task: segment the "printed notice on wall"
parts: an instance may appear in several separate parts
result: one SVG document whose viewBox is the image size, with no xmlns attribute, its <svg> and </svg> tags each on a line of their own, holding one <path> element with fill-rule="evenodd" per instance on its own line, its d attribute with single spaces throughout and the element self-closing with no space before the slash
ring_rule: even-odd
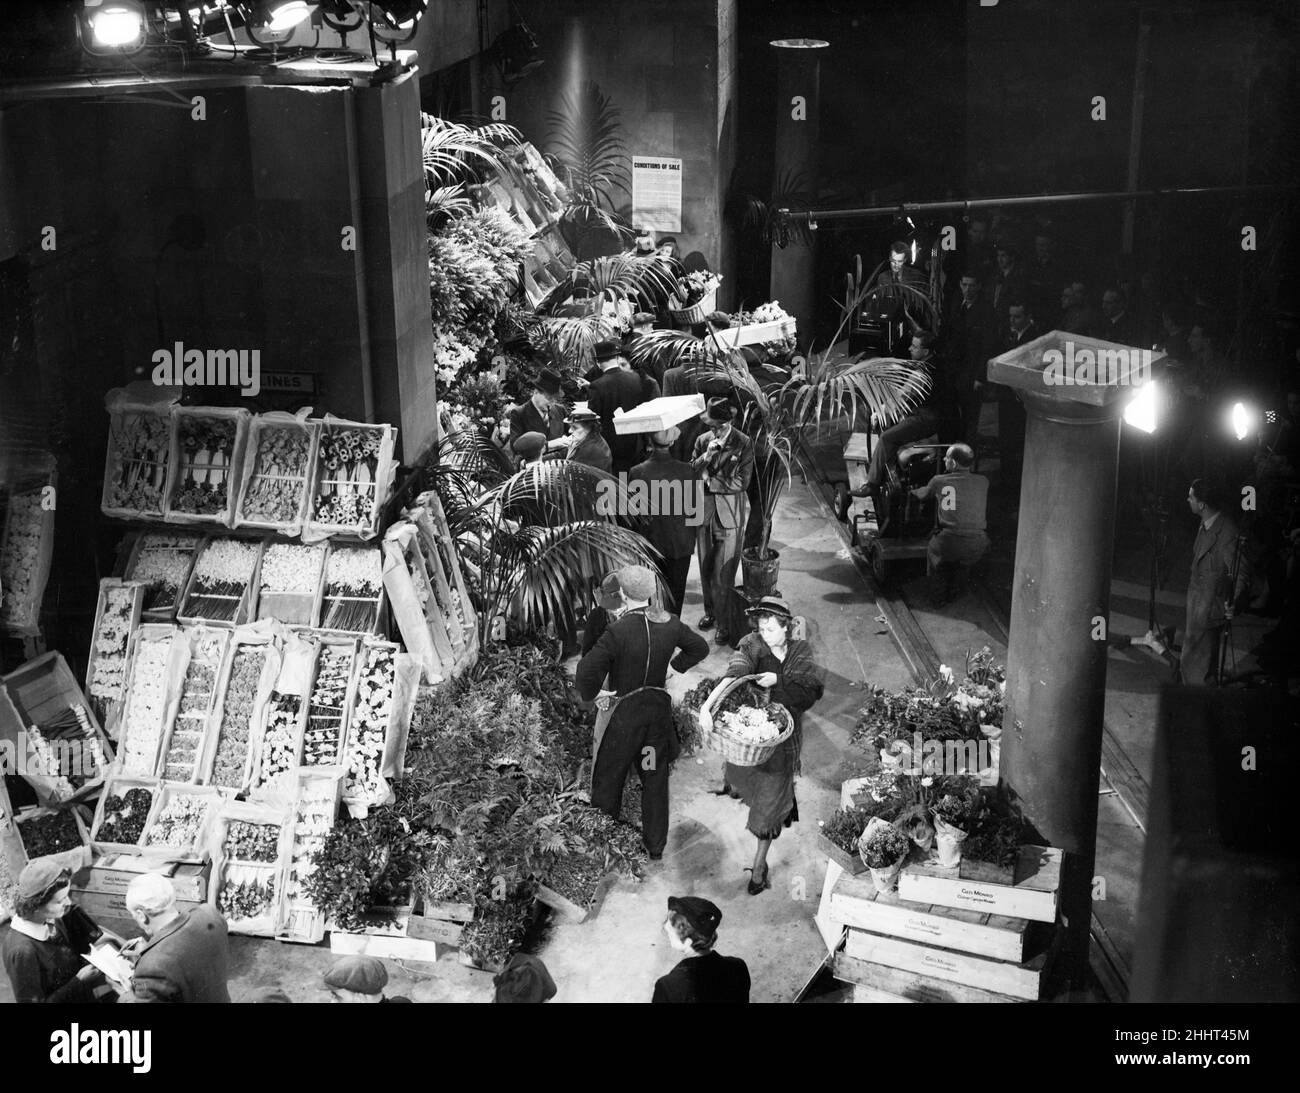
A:
<svg viewBox="0 0 1300 1093">
<path fill-rule="evenodd" d="M 633 222 L 635 226 L 656 231 L 681 231 L 682 185 L 682 160 L 677 158 L 634 156 L 632 161 L 633 171 Z"/>
</svg>

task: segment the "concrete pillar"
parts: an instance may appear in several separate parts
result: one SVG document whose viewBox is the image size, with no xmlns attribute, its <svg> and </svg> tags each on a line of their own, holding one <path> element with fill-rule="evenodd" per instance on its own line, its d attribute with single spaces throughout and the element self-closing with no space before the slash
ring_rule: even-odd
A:
<svg viewBox="0 0 1300 1093">
<path fill-rule="evenodd" d="M 988 362 L 988 378 L 1013 388 L 1027 408 L 1027 422 L 1008 648 L 1006 712 L 1002 740 L 1002 779 L 1019 797 L 1025 813 L 1046 840 L 1069 853 L 1060 904 L 1067 927 L 1065 958 L 1072 981 L 1081 986 L 1086 973 L 1095 851 L 1107 659 L 1107 635 L 1121 416 L 1140 376 L 1127 355 L 1111 383 L 1059 384 L 1062 374 L 1048 367 L 1079 358 L 1081 351 L 1120 350 L 1124 347 L 1054 331 Z"/>
<path fill-rule="evenodd" d="M 819 165 L 819 56 L 830 43 L 815 39 L 782 39 L 771 43 L 778 57 L 775 135 L 774 193 L 779 197 L 782 187 L 793 184 L 799 190 L 816 193 Z M 799 345 L 805 347 L 814 335 L 813 320 L 815 313 L 815 247 L 792 240 L 784 248 L 772 245 L 770 285 L 771 296 L 797 320 Z"/>
</svg>

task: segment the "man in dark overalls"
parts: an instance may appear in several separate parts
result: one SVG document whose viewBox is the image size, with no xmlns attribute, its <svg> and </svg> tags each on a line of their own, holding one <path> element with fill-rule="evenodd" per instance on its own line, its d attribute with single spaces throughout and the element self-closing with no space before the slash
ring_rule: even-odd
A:
<svg viewBox="0 0 1300 1093">
<path fill-rule="evenodd" d="M 586 702 L 595 699 L 607 677 L 615 696 L 598 715 L 596 752 L 591 795 L 592 804 L 617 820 L 620 816 L 625 780 L 634 765 L 641 779 L 643 840 L 652 860 L 660 860 L 668 838 L 668 764 L 679 754 L 670 699 L 665 687 L 667 670 L 686 672 L 708 656 L 708 643 L 678 618 L 650 603 L 656 592 L 655 575 L 644 566 L 629 566 L 619 571 L 618 578 L 627 609 L 618 620 L 610 625 L 576 667 L 575 682 L 579 696 Z"/>
</svg>

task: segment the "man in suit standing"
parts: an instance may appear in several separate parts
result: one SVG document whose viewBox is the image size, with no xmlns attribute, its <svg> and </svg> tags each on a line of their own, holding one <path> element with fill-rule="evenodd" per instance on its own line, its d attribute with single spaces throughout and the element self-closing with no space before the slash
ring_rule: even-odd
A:
<svg viewBox="0 0 1300 1093">
<path fill-rule="evenodd" d="M 991 307 L 981 297 L 981 284 L 977 270 L 972 270 L 960 276 L 960 296 L 949 310 L 944 331 L 943 354 L 952 369 L 955 394 L 964 442 L 975 448 L 977 442 L 980 413 L 987 385 L 985 380 L 987 360 L 997 352 L 997 331 L 995 317 Z"/>
<path fill-rule="evenodd" d="M 1019 252 L 1010 244 L 999 244 L 996 253 L 997 270 L 992 280 L 990 299 L 994 313 L 1000 321 L 1006 321 L 1010 305 L 1014 300 L 1024 300 L 1028 295 L 1028 280 L 1019 263 Z"/>
<path fill-rule="evenodd" d="M 1109 287 L 1102 294 L 1101 309 L 1105 320 L 1102 324 L 1100 338 L 1123 345 L 1136 346 L 1138 340 L 1134 320 L 1127 310 L 1127 303 L 1121 290 L 1115 287 Z"/>
<path fill-rule="evenodd" d="M 652 434 L 649 458 L 632 469 L 628 482 L 640 481 L 645 483 L 652 510 L 648 515 L 647 540 L 664 556 L 658 565 L 671 596 L 667 609 L 681 616 L 691 558 L 695 550 L 699 521 L 702 516 L 701 485 L 691 464 L 674 458 L 671 451 L 680 431 L 676 426 Z"/>
<path fill-rule="evenodd" d="M 512 409 L 508 415 L 510 429 L 509 436 L 510 446 L 526 433 L 542 433 L 548 442 L 561 438 L 565 434 L 564 411 L 560 401 L 562 390 L 560 377 L 552 371 L 544 370 L 535 382 L 533 391 L 529 399 L 521 405 Z"/>
<path fill-rule="evenodd" d="M 1193 548 L 1186 602 L 1186 619 L 1178 676 L 1181 684 L 1195 686 L 1218 684 L 1219 647 L 1225 627 L 1248 588 L 1246 567 L 1238 543 L 1237 527 L 1224 511 L 1224 496 L 1215 483 L 1199 478 L 1191 483 L 1187 497 L 1189 509 L 1200 521 Z"/>
<path fill-rule="evenodd" d="M 698 529 L 697 548 L 705 613 L 698 626 L 706 631 L 718 624 L 717 643 L 726 645 L 731 639 L 728 622 L 730 597 L 740 559 L 741 539 L 746 523 L 748 490 L 754 471 L 755 452 L 752 441 L 732 425 L 737 412 L 734 404 L 724 397 L 711 397 L 702 418 L 707 430 L 696 437 L 692 465 L 704 484 L 704 503 L 701 523 Z"/>
<path fill-rule="evenodd" d="M 999 384 L 997 391 L 999 448 L 1004 467 L 1018 468 L 1022 462 L 1026 425 L 1026 412 L 1014 389 Z M 1011 301 L 1008 310 L 1007 324 L 1002 351 L 1014 350 L 1040 336 L 1029 304 L 1023 300 Z"/>
<path fill-rule="evenodd" d="M 696 896 L 668 897 L 668 916 L 662 927 L 672 949 L 686 955 L 667 975 L 656 980 L 652 1003 L 748 1003 L 751 981 L 747 966 L 741 958 L 720 956 L 715 950 L 717 931 L 723 913 L 710 901 Z"/>
<path fill-rule="evenodd" d="M 177 909 L 175 892 L 170 880 L 157 873 L 144 873 L 133 879 L 126 889 L 125 902 L 128 912 L 148 937 L 136 956 L 129 1000 L 137 1002 L 202 1003 L 230 1003 L 227 986 L 229 956 L 226 921 L 207 904 L 183 913 Z"/>
<path fill-rule="evenodd" d="M 588 391 L 588 406 L 600 419 L 602 434 L 611 451 L 614 474 L 628 471 L 639 461 L 640 439 L 637 434 L 617 435 L 614 426 L 614 410 L 630 411 L 646 400 L 646 390 L 641 376 L 631 370 L 622 354 L 619 344 L 612 340 L 603 340 L 596 343 L 595 358 L 602 372 L 591 384 Z"/>
</svg>

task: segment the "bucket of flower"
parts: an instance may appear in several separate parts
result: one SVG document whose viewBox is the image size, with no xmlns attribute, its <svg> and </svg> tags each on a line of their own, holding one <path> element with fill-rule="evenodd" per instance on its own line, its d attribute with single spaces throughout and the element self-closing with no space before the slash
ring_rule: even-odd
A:
<svg viewBox="0 0 1300 1093">
<path fill-rule="evenodd" d="M 198 533 L 179 532 L 151 532 L 138 534 L 133 542 L 126 569 L 126 580 L 143 583 L 146 588 L 140 614 L 146 621 L 170 621 L 174 618 L 190 576 L 194 560 L 203 538 Z"/>
<path fill-rule="evenodd" d="M 793 717 L 785 707 L 771 702 L 768 691 L 755 683 L 757 675 L 721 679 L 700 708 L 699 719 L 706 746 L 737 766 L 758 766 L 765 762 L 793 733 Z"/>
<path fill-rule="evenodd" d="M 830 819 L 821 823 L 818 832 L 818 843 L 821 851 L 848 873 L 854 875 L 864 872 L 867 868 L 858 852 L 858 842 L 871 817 L 868 813 L 853 807 L 842 807 L 834 812 Z"/>
<path fill-rule="evenodd" d="M 903 866 L 911 852 L 912 844 L 907 834 L 893 824 L 879 817 L 872 817 L 864 829 L 859 842 L 859 855 L 869 870 L 876 890 L 882 894 L 893 891 L 898 885 L 898 879 Z"/>
<path fill-rule="evenodd" d="M 168 490 L 164 505 L 164 518 L 171 523 L 203 523 L 233 527 L 240 470 L 251 414 L 243 408 L 175 406 L 172 411 L 172 432 Z"/>
<path fill-rule="evenodd" d="M 325 543 L 313 544 L 283 543 L 267 543 L 263 552 L 259 574 L 256 616 L 257 620 L 274 619 L 287 625 L 310 626 L 314 624 L 317 599 L 327 551 Z"/>
<path fill-rule="evenodd" d="M 254 416 L 248 431 L 235 516 L 234 527 L 266 528 L 294 538 L 301 533 L 310 497 L 310 479 L 319 437 L 319 425 L 308 420 L 310 407 L 293 414 L 278 411 Z"/>
<path fill-rule="evenodd" d="M 183 624 L 201 623 L 234 627 L 252 621 L 253 600 L 264 542 L 212 537 L 206 540 L 198 551 L 188 585 L 177 612 L 177 621 Z"/>
<path fill-rule="evenodd" d="M 202 782 L 216 786 L 227 796 L 245 793 L 252 776 L 256 742 L 260 737 L 265 712 L 280 669 L 280 644 L 273 625 L 256 624 L 238 628 L 232 633 L 230 651 L 223 664 L 218 682 L 217 716 L 202 763 Z"/>
<path fill-rule="evenodd" d="M 348 535 L 367 540 L 376 534 L 379 511 L 391 488 L 395 471 L 393 456 L 397 430 L 390 425 L 352 422 L 328 415 L 317 423 L 320 430 L 312 481 L 309 511 L 303 536 L 310 542 L 334 535 Z"/>
<path fill-rule="evenodd" d="M 320 629 L 347 633 L 368 634 L 381 632 L 384 591 L 381 553 L 375 546 L 331 545 L 328 551 L 317 595 L 317 604 L 314 614 Z"/>
<path fill-rule="evenodd" d="M 226 919 L 230 933 L 274 938 L 278 924 L 279 897 L 292 851 L 294 832 L 290 819 L 291 805 L 272 805 L 224 800 L 217 809 L 208 835 L 208 849 L 214 865 L 207 901 Z"/>
</svg>

